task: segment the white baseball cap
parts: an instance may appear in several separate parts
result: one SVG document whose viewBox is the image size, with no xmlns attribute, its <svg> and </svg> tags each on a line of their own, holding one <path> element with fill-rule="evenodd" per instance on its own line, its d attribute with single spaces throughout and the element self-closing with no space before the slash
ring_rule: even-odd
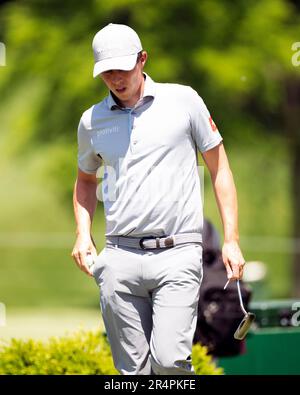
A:
<svg viewBox="0 0 300 395">
<path fill-rule="evenodd" d="M 95 63 L 93 73 L 94 78 L 104 71 L 113 70 L 124 70 L 128 71 L 134 69 L 137 59 L 137 55 L 142 49 L 141 42 L 137 34 L 133 29 L 126 25 L 110 23 L 98 32 L 96 34 L 93 39 L 92 46 L 94 54 Z"/>
</svg>

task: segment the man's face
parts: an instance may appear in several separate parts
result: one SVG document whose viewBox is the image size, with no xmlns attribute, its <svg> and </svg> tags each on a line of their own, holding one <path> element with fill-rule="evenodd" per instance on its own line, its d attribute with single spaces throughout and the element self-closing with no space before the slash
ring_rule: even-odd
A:
<svg viewBox="0 0 300 395">
<path fill-rule="evenodd" d="M 145 51 L 143 51 L 135 66 L 132 70 L 128 71 L 118 70 L 111 70 L 101 73 L 100 75 L 102 79 L 110 91 L 119 99 L 120 103 L 126 105 L 130 105 L 132 101 L 136 99 L 138 100 L 140 96 L 140 91 L 141 85 L 143 81 L 143 76 L 142 71 L 146 61 L 147 55 Z"/>
</svg>

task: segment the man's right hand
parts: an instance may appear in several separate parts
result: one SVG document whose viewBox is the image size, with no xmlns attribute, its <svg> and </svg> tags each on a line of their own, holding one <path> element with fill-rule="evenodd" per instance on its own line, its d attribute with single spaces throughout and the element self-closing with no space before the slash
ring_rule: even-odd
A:
<svg viewBox="0 0 300 395">
<path fill-rule="evenodd" d="M 87 274 L 92 277 L 93 275 L 91 271 L 86 262 L 86 256 L 91 253 L 92 257 L 96 258 L 97 254 L 97 252 L 94 244 L 90 235 L 78 235 L 72 252 L 71 255 L 75 261 L 78 267 Z"/>
</svg>

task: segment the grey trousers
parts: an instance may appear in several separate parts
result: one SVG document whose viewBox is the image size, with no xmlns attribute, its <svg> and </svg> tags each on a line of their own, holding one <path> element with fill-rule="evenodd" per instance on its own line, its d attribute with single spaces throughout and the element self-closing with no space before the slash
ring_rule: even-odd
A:
<svg viewBox="0 0 300 395">
<path fill-rule="evenodd" d="M 194 374 L 191 359 L 192 342 L 196 326 L 199 292 L 203 273 L 202 268 L 202 244 L 189 243 L 176 246 L 168 249 L 144 250 L 108 245 L 101 251 L 96 260 L 93 271 L 94 277 L 100 289 L 100 306 L 116 369 L 123 375 L 175 375 Z"/>
</svg>

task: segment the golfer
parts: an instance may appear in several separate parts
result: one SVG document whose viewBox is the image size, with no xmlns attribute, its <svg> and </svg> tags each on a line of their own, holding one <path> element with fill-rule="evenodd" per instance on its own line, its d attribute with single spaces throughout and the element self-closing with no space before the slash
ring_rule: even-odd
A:
<svg viewBox="0 0 300 395">
<path fill-rule="evenodd" d="M 109 24 L 97 33 L 92 41 L 95 60 L 93 75 L 102 79 L 109 92 L 108 96 L 83 113 L 78 127 L 78 174 L 74 189 L 74 209 L 77 226 L 77 237 L 72 255 L 80 269 L 95 279 L 100 288 L 100 306 L 116 369 L 123 375 L 184 375 L 194 374 L 191 358 L 192 343 L 196 325 L 198 300 L 202 276 L 202 242 L 203 210 L 201 198 L 201 185 L 198 174 L 197 149 L 201 154 L 210 174 L 224 229 L 223 259 L 229 280 L 242 278 L 244 259 L 239 247 L 237 197 L 233 178 L 219 131 L 200 96 L 189 86 L 155 82 L 143 70 L 147 60 L 147 55 L 136 32 L 126 25 Z M 99 199 L 103 199 L 106 224 L 106 245 L 98 255 L 91 234 L 92 219 Z M 97 180 L 100 176 L 99 169 L 104 169 L 101 195 L 98 190 Z M 88 255 L 94 258 L 94 266 L 88 267 Z"/>
</svg>

